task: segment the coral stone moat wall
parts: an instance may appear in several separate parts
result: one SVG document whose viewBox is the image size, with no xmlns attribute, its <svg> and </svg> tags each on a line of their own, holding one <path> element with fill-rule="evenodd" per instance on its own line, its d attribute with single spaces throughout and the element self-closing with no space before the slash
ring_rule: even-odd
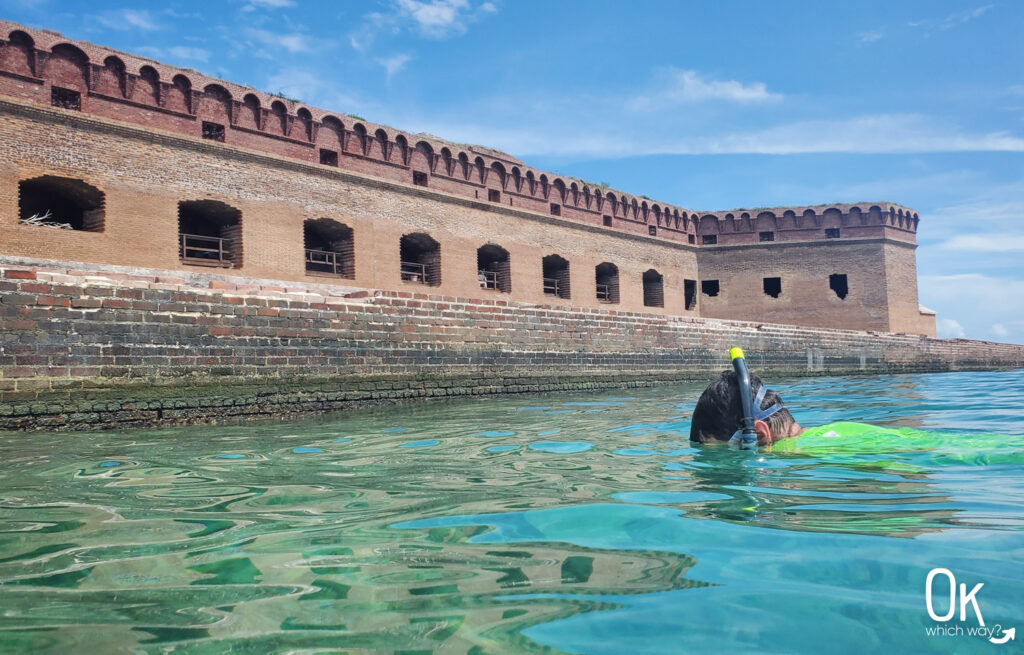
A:
<svg viewBox="0 0 1024 655">
<path fill-rule="evenodd" d="M 754 370 L 765 375 L 937 371 L 1024 366 L 1024 346 L 693 318 L 390 291 L 373 292 L 350 287 L 248 279 L 221 275 L 58 263 L 0 258 L 0 429 L 77 429 L 160 424 L 319 412 L 399 399 L 648 385 L 708 377 L 728 366 L 727 349 L 736 344 L 746 347 Z"/>
</svg>

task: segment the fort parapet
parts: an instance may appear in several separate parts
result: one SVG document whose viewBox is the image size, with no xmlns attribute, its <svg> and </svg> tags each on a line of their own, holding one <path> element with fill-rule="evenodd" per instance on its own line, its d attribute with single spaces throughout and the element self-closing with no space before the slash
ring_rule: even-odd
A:
<svg viewBox="0 0 1024 655">
<path fill-rule="evenodd" d="M 531 359 L 524 363 L 628 379 L 604 364 L 586 365 L 588 354 L 628 322 L 673 325 L 676 330 L 704 330 L 723 325 L 767 324 L 934 337 L 936 316 L 918 306 L 915 254 L 919 215 L 907 207 L 882 202 L 711 212 L 688 209 L 530 168 L 515 157 L 486 147 L 459 145 L 326 111 L 162 63 L 0 21 L 0 133 L 7 155 L 0 166 L 0 257 L 15 270 L 75 276 L 75 285 L 117 271 L 141 275 L 159 289 L 163 279 L 199 281 L 203 290 L 227 283 L 233 288 L 330 289 L 346 298 L 358 293 L 388 299 L 365 308 L 372 315 L 420 302 L 443 314 L 452 303 L 523 315 L 493 328 L 521 330 L 528 343 L 533 338 L 525 317 L 555 311 L 594 322 L 570 359 Z M 122 361 L 88 364 L 71 352 L 25 353 L 34 330 L 43 348 L 62 333 L 39 321 L 45 306 L 70 335 L 99 316 L 119 325 L 135 323 L 124 298 L 75 300 L 70 287 L 56 295 L 30 283 L 4 286 L 3 318 L 18 335 L 19 353 L 2 355 L 3 394 L 51 393 L 56 380 L 104 384 L 139 372 L 145 379 L 202 375 L 206 365 L 178 361 L 168 369 L 142 366 L 143 343 L 123 344 Z M 207 365 L 244 378 L 271 374 L 239 366 L 249 348 L 260 350 L 252 365 L 278 366 L 271 341 L 250 345 L 247 331 L 268 328 L 258 310 L 229 325 L 203 318 L 217 342 Z M 511 335 L 490 353 L 496 362 L 517 362 L 517 337 Z M 645 371 L 643 343 L 631 342 L 618 353 Z M 365 369 L 329 366 L 323 374 L 388 373 L 384 364 Z M 289 333 L 277 336 L 282 352 L 292 352 L 291 340 L 320 338 Z M 933 368 L 958 367 L 959 358 L 945 355 L 931 359 Z M 181 311 L 213 312 L 204 301 L 188 300 Z M 695 354 L 681 370 L 705 370 L 704 355 Z M 418 342 L 429 362 L 444 364 L 427 341 Z M 312 315 L 303 319 L 322 330 L 336 320 Z M 174 316 L 163 297 L 141 303 Z M 381 323 L 419 334 L 417 326 L 381 318 Z M 437 318 L 425 310 L 414 312 L 425 326 Z M 367 335 L 332 333 L 334 339 L 358 341 Z M 533 346 L 561 350 L 544 338 Z M 430 325 L 443 336 L 451 326 Z"/>
</svg>

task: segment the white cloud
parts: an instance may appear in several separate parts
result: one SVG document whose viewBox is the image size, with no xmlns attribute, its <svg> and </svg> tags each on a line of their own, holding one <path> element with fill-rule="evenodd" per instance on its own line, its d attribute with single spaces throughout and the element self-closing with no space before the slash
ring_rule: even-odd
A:
<svg viewBox="0 0 1024 655">
<path fill-rule="evenodd" d="M 175 46 L 168 50 L 169 55 L 174 58 L 180 60 L 188 60 L 204 62 L 208 61 L 210 57 L 210 52 L 202 48 L 183 46 Z"/>
<path fill-rule="evenodd" d="M 1024 343 L 1024 280 L 1014 277 L 999 277 L 974 273 L 946 275 L 920 275 L 919 280 L 919 291 L 922 304 L 935 309 L 940 316 L 937 327 L 946 331 L 941 336 L 959 336 L 955 326 L 944 321 L 953 321 L 960 325 L 968 338 L 985 339 L 995 334 L 1000 340 L 1015 343 Z M 1002 326 L 1007 333 L 1001 334 L 992 327 L 996 325 Z"/>
<path fill-rule="evenodd" d="M 966 333 L 964 327 L 957 321 L 953 319 L 944 318 L 937 321 L 937 336 L 940 338 L 966 338 Z"/>
<path fill-rule="evenodd" d="M 267 78 L 264 88 L 273 93 L 280 93 L 287 97 L 297 99 L 303 103 L 340 113 L 350 112 L 356 107 L 361 107 L 365 104 L 339 90 L 336 83 L 308 70 L 295 68 L 282 70 Z"/>
<path fill-rule="evenodd" d="M 948 30 L 968 22 L 982 15 L 994 6 L 990 4 L 951 14 L 940 19 L 926 19 L 909 22 L 907 25 L 913 28 L 923 28 L 926 32 L 925 36 L 930 36 L 935 33 Z"/>
<path fill-rule="evenodd" d="M 295 6 L 297 4 L 292 0 L 251 0 L 243 7 L 243 11 L 253 11 L 260 8 L 269 9 L 276 9 Z"/>
<path fill-rule="evenodd" d="M 719 80 L 707 79 L 695 70 L 682 70 L 674 68 L 667 68 L 658 72 L 657 88 L 651 93 L 639 96 L 630 103 L 631 108 L 637 110 L 647 110 L 663 108 L 667 105 L 716 101 L 740 103 L 758 103 L 779 100 L 784 96 L 777 93 L 769 92 L 765 84 L 760 82 L 746 84 L 735 80 Z"/>
<path fill-rule="evenodd" d="M 106 12 L 98 16 L 97 20 L 105 26 L 112 29 L 120 30 L 139 29 L 145 31 L 151 31 L 160 29 L 161 27 L 148 11 L 143 9 L 122 9 L 122 10 L 111 12 Z"/>
<path fill-rule="evenodd" d="M 1017 252 L 1024 253 L 1024 235 L 992 234 L 994 235 L 958 235 L 940 244 L 941 248 L 961 251 L 980 252 Z"/>
<path fill-rule="evenodd" d="M 991 330 L 993 334 L 1000 338 L 1005 338 L 1009 336 L 1010 332 L 1005 326 L 1000 323 L 996 323 L 991 326 Z"/>
<path fill-rule="evenodd" d="M 467 22 L 470 18 L 470 5 L 468 0 L 431 0 L 427 1 L 413 0 L 396 0 L 396 5 L 400 14 L 413 20 L 416 24 L 420 32 L 426 36 L 437 38 L 443 38 L 452 34 L 459 34 L 465 31 Z"/>
<path fill-rule="evenodd" d="M 390 80 L 392 76 L 401 70 L 411 59 L 410 55 L 399 54 L 385 58 L 378 58 L 377 62 L 385 68 L 388 80 Z"/>
<path fill-rule="evenodd" d="M 298 53 L 311 51 L 313 46 L 313 38 L 305 34 L 297 32 L 281 33 L 262 29 L 248 28 L 243 31 L 243 35 L 255 42 L 274 50 L 283 49 L 291 53 Z"/>
</svg>

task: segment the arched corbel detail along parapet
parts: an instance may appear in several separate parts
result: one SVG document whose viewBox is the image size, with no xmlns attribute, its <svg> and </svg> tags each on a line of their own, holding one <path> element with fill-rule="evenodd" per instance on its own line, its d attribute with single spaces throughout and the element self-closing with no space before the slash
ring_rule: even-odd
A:
<svg viewBox="0 0 1024 655">
<path fill-rule="evenodd" d="M 650 207 L 650 211 L 657 226 L 662 226 L 662 212 L 660 206 L 656 204 L 652 204 Z"/>
<path fill-rule="evenodd" d="M 754 229 L 758 232 L 775 232 L 778 228 L 778 223 L 776 215 L 773 212 L 765 211 L 758 214 L 755 220 Z"/>
<path fill-rule="evenodd" d="M 503 191 L 506 189 L 507 177 L 504 166 L 499 162 L 496 161 L 491 163 L 488 181 L 490 186 L 495 186 Z"/>
<path fill-rule="evenodd" d="M 848 212 L 843 217 L 843 225 L 856 226 L 860 226 L 864 225 L 864 216 L 860 207 L 856 206 L 849 208 Z"/>
<path fill-rule="evenodd" d="M 820 218 L 813 209 L 808 209 L 803 212 L 800 222 L 800 228 L 815 228 L 820 226 Z"/>
<path fill-rule="evenodd" d="M 640 211 L 639 204 L 636 198 L 632 198 L 629 204 L 629 209 L 630 215 L 629 217 L 633 220 L 640 220 Z"/>
<path fill-rule="evenodd" d="M 396 151 L 396 156 L 399 163 L 404 166 L 408 166 L 411 153 L 407 137 L 405 135 L 399 134 L 394 139 Z"/>
<path fill-rule="evenodd" d="M 539 179 L 540 185 L 540 189 L 541 197 L 546 200 L 550 197 L 550 185 L 547 177 L 545 174 L 541 174 Z"/>
<path fill-rule="evenodd" d="M 488 170 L 483 158 L 478 156 L 473 159 L 473 176 L 476 182 L 482 184 L 486 184 Z"/>
<path fill-rule="evenodd" d="M 328 149 L 333 150 L 337 148 L 339 150 L 344 150 L 344 137 L 345 131 L 343 122 L 337 116 L 329 115 L 323 118 L 321 124 L 323 129 L 318 136 L 318 141 Z"/>
<path fill-rule="evenodd" d="M 785 211 L 779 224 L 779 229 L 795 229 L 798 227 L 798 223 L 796 213 L 791 209 Z"/>
<path fill-rule="evenodd" d="M 581 193 L 584 206 L 588 209 L 592 209 L 595 201 L 595 198 L 592 193 L 588 185 L 583 185 Z"/>
<path fill-rule="evenodd" d="M 262 107 L 259 97 L 251 93 L 244 96 L 242 104 L 237 121 L 238 126 L 255 130 L 260 130 L 262 125 Z"/>
<path fill-rule="evenodd" d="M 231 124 L 232 106 L 232 97 L 229 91 L 221 85 L 215 84 L 209 84 L 203 90 L 197 115 L 201 118 L 224 125 Z"/>
<path fill-rule="evenodd" d="M 0 47 L 0 65 L 4 69 L 19 75 L 31 77 L 37 77 L 36 53 L 34 40 L 25 31 L 15 30 L 8 35 L 8 41 Z"/>
<path fill-rule="evenodd" d="M 574 180 L 570 185 L 567 199 L 569 204 L 575 207 L 579 207 L 580 197 L 580 191 L 578 185 Z"/>
<path fill-rule="evenodd" d="M 526 174 L 526 190 L 527 194 L 531 196 L 535 196 L 538 185 L 534 172 L 532 170 L 528 170 Z"/>
<path fill-rule="evenodd" d="M 378 128 L 374 134 L 375 142 L 375 146 L 381 154 L 380 155 L 383 160 L 388 162 L 392 161 L 394 147 L 385 129 Z"/>
<path fill-rule="evenodd" d="M 450 177 L 454 175 L 454 161 L 451 151 L 448 147 L 443 147 L 441 150 L 441 162 L 444 170 L 444 174 Z"/>
<path fill-rule="evenodd" d="M 471 174 L 470 164 L 468 156 L 465 152 L 460 152 L 458 156 L 458 164 L 459 172 L 463 179 L 467 181 L 470 179 L 470 172 Z"/>
<path fill-rule="evenodd" d="M 314 123 L 312 113 L 303 106 L 296 113 L 296 117 L 299 127 L 298 133 L 292 136 L 308 141 L 313 141 Z"/>
<path fill-rule="evenodd" d="M 617 208 L 618 202 L 614 194 L 608 191 L 605 196 L 607 205 L 607 210 L 612 216 L 616 215 L 618 207 Z"/>
<path fill-rule="evenodd" d="M 46 58 L 43 77 L 54 86 L 72 89 L 82 92 L 90 89 L 89 58 L 82 50 L 75 46 L 67 43 L 61 43 L 54 46 Z"/>
<path fill-rule="evenodd" d="M 639 208 L 639 219 L 646 223 L 651 219 L 650 213 L 650 209 L 646 201 L 641 201 Z"/>
<path fill-rule="evenodd" d="M 723 233 L 732 233 L 736 231 L 736 222 L 734 214 L 730 213 L 726 213 L 723 220 L 719 224 L 719 230 Z"/>
<path fill-rule="evenodd" d="M 878 205 L 874 205 L 869 208 L 868 215 L 868 223 L 871 225 L 883 225 L 885 220 L 884 218 L 883 211 Z"/>
<path fill-rule="evenodd" d="M 904 226 L 904 213 L 902 209 L 900 209 L 897 213 L 897 221 L 898 227 L 903 228 Z"/>
<path fill-rule="evenodd" d="M 834 228 L 840 228 L 842 225 L 842 213 L 838 208 L 830 207 L 823 212 L 821 216 L 820 226 L 827 229 Z"/>
<path fill-rule="evenodd" d="M 522 193 L 523 182 L 524 180 L 520 168 L 517 166 L 513 166 L 511 173 L 511 181 L 514 189 L 516 193 Z"/>
<path fill-rule="evenodd" d="M 118 57 L 112 55 L 105 58 L 102 66 L 94 69 L 95 91 L 105 95 L 122 98 L 128 97 L 127 80 L 127 71 L 124 62 Z"/>
<path fill-rule="evenodd" d="M 411 154 L 410 165 L 413 171 L 432 173 L 434 172 L 434 162 L 435 158 L 432 146 L 425 141 L 417 141 Z"/>
<path fill-rule="evenodd" d="M 751 232 L 753 228 L 750 214 L 747 212 L 743 212 L 740 217 L 739 221 L 737 223 L 736 230 L 740 232 Z"/>
<path fill-rule="evenodd" d="M 552 182 L 551 187 L 554 193 L 551 199 L 556 203 L 561 204 L 565 204 L 566 200 L 566 187 L 564 181 L 559 178 L 557 178 Z"/>
<path fill-rule="evenodd" d="M 719 224 L 719 220 L 717 216 L 710 214 L 706 214 L 700 218 L 697 228 L 698 234 L 702 236 L 719 234 L 720 229 Z"/>
<path fill-rule="evenodd" d="M 166 87 L 166 95 L 165 108 L 183 113 L 193 114 L 193 86 L 190 78 L 182 74 L 177 74 L 172 78 L 172 82 L 170 86 Z"/>
<path fill-rule="evenodd" d="M 352 129 L 353 137 L 353 141 L 351 145 L 355 152 L 363 156 L 368 156 L 370 145 L 366 127 L 363 123 L 355 123 Z"/>
<path fill-rule="evenodd" d="M 133 87 L 130 95 L 132 100 L 139 103 L 160 106 L 162 101 L 161 94 L 160 77 L 158 72 L 153 66 L 145 65 L 140 68 L 138 77 Z"/>
</svg>

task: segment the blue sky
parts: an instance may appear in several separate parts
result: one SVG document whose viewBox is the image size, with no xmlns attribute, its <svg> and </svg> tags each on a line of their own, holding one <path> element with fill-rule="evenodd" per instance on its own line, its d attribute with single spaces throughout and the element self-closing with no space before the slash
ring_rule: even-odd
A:
<svg viewBox="0 0 1024 655">
<path fill-rule="evenodd" d="M 136 53 L 407 130 L 504 149 L 539 168 L 610 185 L 693 210 L 882 200 L 910 206 L 921 212 L 918 258 L 921 303 L 938 311 L 940 335 L 1024 343 L 1024 49 L 1020 42 L 1024 3 L 1008 0 L 985 2 L 648 2 L 492 0 L 389 0 L 337 2 L 298 0 L 171 1 L 153 5 L 134 0 L 78 2 L 56 0 L 0 0 L 2 17 Z"/>
</svg>

